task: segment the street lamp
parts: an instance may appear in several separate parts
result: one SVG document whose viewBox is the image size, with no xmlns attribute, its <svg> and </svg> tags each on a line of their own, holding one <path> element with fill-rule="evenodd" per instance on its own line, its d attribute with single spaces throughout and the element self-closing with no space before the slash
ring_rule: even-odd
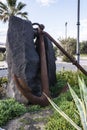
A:
<svg viewBox="0 0 87 130">
<path fill-rule="evenodd" d="M 77 57 L 77 61 L 79 64 L 80 60 L 80 44 L 79 40 L 80 34 L 79 36 L 80 32 L 80 0 L 78 0 L 77 7 L 77 51 L 76 49 Z"/>
<path fill-rule="evenodd" d="M 65 22 L 65 39 L 67 39 L 67 22 Z"/>
</svg>

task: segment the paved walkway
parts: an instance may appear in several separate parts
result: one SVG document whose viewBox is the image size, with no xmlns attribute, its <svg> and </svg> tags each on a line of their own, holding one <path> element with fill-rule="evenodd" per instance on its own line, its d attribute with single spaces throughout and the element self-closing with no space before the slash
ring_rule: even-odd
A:
<svg viewBox="0 0 87 130">
<path fill-rule="evenodd" d="M 62 63 L 62 59 L 58 57 L 56 61 L 56 69 L 57 71 L 64 70 L 69 70 L 76 71 L 77 69 L 77 67 L 71 63 L 63 62 Z M 87 57 L 82 57 L 80 61 L 80 65 L 86 70 L 87 70 Z"/>
<path fill-rule="evenodd" d="M 69 70 L 76 71 L 77 69 L 77 67 L 71 63 L 63 62 L 62 63 L 62 59 L 58 57 L 56 61 L 56 70 L 58 71 L 65 70 Z M 7 64 L 4 60 L 3 62 L 0 62 L 0 77 L 3 77 L 7 76 L 8 73 L 7 68 Z M 81 57 L 80 63 L 85 70 L 87 70 L 87 57 Z"/>
</svg>

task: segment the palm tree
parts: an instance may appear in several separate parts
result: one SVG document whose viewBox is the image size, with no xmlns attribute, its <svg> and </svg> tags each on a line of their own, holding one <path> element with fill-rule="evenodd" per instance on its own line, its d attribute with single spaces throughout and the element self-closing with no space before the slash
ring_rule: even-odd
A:
<svg viewBox="0 0 87 130">
<path fill-rule="evenodd" d="M 17 0 L 6 0 L 6 4 L 5 4 L 1 2 L 0 3 L 0 20 L 4 21 L 2 22 L 7 22 L 10 16 L 13 16 L 20 15 L 20 16 L 25 18 L 28 19 L 27 15 L 29 14 L 26 12 L 21 12 L 21 10 L 27 5 L 21 2 L 17 3 Z"/>
</svg>

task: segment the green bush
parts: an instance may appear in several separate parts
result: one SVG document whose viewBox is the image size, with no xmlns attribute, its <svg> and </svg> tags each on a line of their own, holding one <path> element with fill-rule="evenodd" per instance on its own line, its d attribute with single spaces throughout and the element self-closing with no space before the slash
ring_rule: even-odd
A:
<svg viewBox="0 0 87 130">
<path fill-rule="evenodd" d="M 6 88 L 8 81 L 8 79 L 7 78 L 0 78 L 0 98 L 1 100 L 4 96 L 5 98 L 6 92 L 5 86 Z"/>
<path fill-rule="evenodd" d="M 59 71 L 61 72 L 57 72 L 56 77 L 57 81 L 55 85 L 56 86 L 52 86 L 50 87 L 51 95 L 52 97 L 56 97 L 60 94 L 64 87 L 67 87 L 67 82 L 73 87 L 76 89 L 77 89 L 76 92 L 77 90 L 77 94 L 78 92 L 78 74 L 79 76 L 84 78 L 86 85 L 87 83 L 87 76 L 86 76 L 82 73 L 79 71 L 75 72 L 69 71 Z"/>
<path fill-rule="evenodd" d="M 69 58 L 64 55 L 63 54 L 62 61 L 66 62 L 70 62 Z"/>
<path fill-rule="evenodd" d="M 51 95 L 53 98 L 57 97 L 62 91 L 64 86 L 66 85 L 66 82 L 61 81 L 61 79 L 59 80 L 58 81 L 55 85 L 55 86 L 50 87 Z"/>
<path fill-rule="evenodd" d="M 75 122 L 78 126 L 82 127 L 81 124 L 80 118 L 78 113 L 77 110 L 77 109 L 74 102 L 69 90 L 65 93 L 61 93 L 57 98 L 53 99 L 53 100 L 61 109 L 62 110 Z M 80 93 L 78 85 L 78 75 L 84 79 L 87 86 L 87 76 L 86 76 L 82 73 L 78 71 L 77 72 L 67 71 L 60 71 L 62 72 L 58 72 L 57 75 L 57 83 L 60 78 L 62 83 L 64 80 L 66 85 L 68 81 L 69 83 L 73 88 L 79 97 L 80 97 Z M 54 111 L 54 113 L 50 118 L 49 116 L 48 123 L 46 125 L 45 130 L 76 130 L 71 124 L 64 119 L 64 117 L 60 116 L 60 114 Z M 55 90 L 54 92 L 56 93 Z"/>
<path fill-rule="evenodd" d="M 4 54 L 2 53 L 0 53 L 0 61 L 3 61 L 4 59 Z"/>
<path fill-rule="evenodd" d="M 87 54 L 87 41 L 82 41 L 80 45 L 81 49 L 80 50 L 81 54 Z"/>
<path fill-rule="evenodd" d="M 74 72 L 76 71 L 72 72 L 74 71 L 61 71 L 57 73 L 57 83 L 59 78 L 59 76 L 62 81 L 66 81 L 67 84 L 67 82 L 73 87 L 78 86 L 78 74 L 80 77 L 84 77 L 82 78 L 84 79 L 86 84 L 87 84 L 87 76 L 82 73 L 83 72 L 78 71 Z"/>
<path fill-rule="evenodd" d="M 4 53 L 0 52 L 0 61 L 2 61 L 6 60 L 6 53 Z"/>
<path fill-rule="evenodd" d="M 42 108 L 38 105 L 29 105 L 31 106 L 27 107 L 27 111 L 30 112 L 34 112 L 42 110 L 40 109 Z"/>
<path fill-rule="evenodd" d="M 70 96 L 70 92 L 68 91 L 67 93 L 61 94 L 58 98 L 54 99 L 55 102 L 61 109 L 62 110 L 75 122 L 76 122 L 77 125 L 81 126 L 81 124 L 79 116 L 77 113 L 77 110 L 75 105 L 73 101 L 72 100 L 72 96 L 70 101 L 69 98 L 66 97 Z M 65 118 L 61 116 L 58 112 L 54 111 L 54 114 L 50 117 L 49 118 L 48 123 L 46 125 L 45 130 L 76 130 L 71 124 L 64 119 Z"/>
<path fill-rule="evenodd" d="M 63 54 L 62 61 L 67 62 L 71 62 L 68 57 L 67 57 L 64 55 Z M 69 55 L 75 60 L 75 58 L 73 54 Z"/>
<path fill-rule="evenodd" d="M 0 78 L 0 87 L 4 86 L 3 85 L 3 84 L 7 84 L 8 83 L 8 79 L 6 78 L 2 78 L 4 77 Z"/>
<path fill-rule="evenodd" d="M 52 94 L 57 96 L 59 97 L 53 99 L 56 104 L 67 114 L 80 126 L 81 125 L 78 114 L 76 112 L 76 108 L 73 102 L 72 101 L 72 96 L 71 96 L 69 91 L 65 92 L 67 93 L 62 93 L 62 94 L 58 96 L 59 95 L 56 95 L 58 91 L 58 93 L 59 93 L 67 83 L 68 81 L 69 83 L 75 90 L 77 94 L 79 94 L 78 87 L 78 79 L 77 81 L 78 76 L 83 77 L 87 85 L 87 76 L 86 76 L 80 72 L 78 71 L 79 72 L 65 71 L 60 71 L 62 72 L 58 72 L 56 76 L 57 78 L 57 82 L 56 86 L 53 86 L 51 90 Z M 0 126 L 4 125 L 7 122 L 15 117 L 17 117 L 23 114 L 28 111 L 29 112 L 37 111 L 41 109 L 40 106 L 37 105 L 33 106 L 32 105 L 28 107 L 27 109 L 24 105 L 20 104 L 13 99 L 8 99 L 4 100 L 0 100 Z M 55 112 L 54 112 L 53 116 L 51 116 L 48 120 L 48 122 L 46 126 L 46 130 L 72 130 L 70 129 L 74 130 L 70 124 L 65 121 L 65 119 Z M 5 83 L 5 80 L 7 83 L 7 79 L 2 79 L 0 83 Z"/>
<path fill-rule="evenodd" d="M 76 39 L 68 37 L 67 39 L 63 39 L 59 38 L 60 44 L 65 50 L 71 54 L 75 54 L 76 53 L 75 49 L 76 51 Z"/>
<path fill-rule="evenodd" d="M 20 104 L 13 99 L 8 99 L 4 100 L 0 100 L 0 126 L 1 126 L 5 124 L 6 124 L 6 122 L 14 118 L 15 117 L 17 117 L 25 113 L 26 111 L 27 113 L 27 111 L 26 107 L 22 104 Z"/>
<path fill-rule="evenodd" d="M 49 119 L 48 123 L 46 125 L 45 129 L 48 130 L 76 130 L 71 124 L 64 119 L 64 117 L 60 116 L 60 114 L 55 111 L 54 113 Z M 80 118 L 79 117 L 77 113 L 76 114 L 76 109 L 75 105 L 72 101 L 68 101 L 62 100 L 62 102 L 60 106 L 58 103 L 57 103 L 60 108 L 71 118 L 72 118 L 73 121 L 77 123 L 75 124 L 79 124 L 77 125 L 81 126 Z"/>
</svg>

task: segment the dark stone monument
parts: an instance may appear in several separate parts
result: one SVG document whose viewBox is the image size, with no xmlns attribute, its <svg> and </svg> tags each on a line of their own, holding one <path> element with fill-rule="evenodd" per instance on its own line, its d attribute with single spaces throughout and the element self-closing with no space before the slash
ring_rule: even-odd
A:
<svg viewBox="0 0 87 130">
<path fill-rule="evenodd" d="M 14 74 L 24 80 L 27 84 L 32 90 L 32 94 L 36 95 L 37 96 L 41 96 L 42 92 L 41 91 L 41 86 L 40 69 L 40 61 L 39 57 L 40 53 L 37 50 L 38 46 L 38 44 L 36 48 L 35 44 L 34 39 L 34 33 L 32 25 L 33 24 L 29 21 L 27 21 L 17 17 L 13 16 L 11 16 L 9 20 L 9 25 L 7 35 L 6 49 L 7 55 L 8 71 L 8 75 L 9 81 L 7 89 L 7 96 L 11 97 L 16 98 L 16 100 L 23 103 L 27 103 L 28 101 L 20 92 L 17 88 L 13 79 L 13 74 Z M 46 52 L 46 56 L 48 72 L 49 80 L 50 85 L 54 84 L 54 83 L 56 79 L 56 74 L 55 59 L 55 55 L 53 49 L 52 43 L 51 42 L 48 38 L 44 37 L 45 46 Z"/>
<path fill-rule="evenodd" d="M 35 49 L 34 44 L 34 40 L 33 42 L 34 36 L 34 34 L 31 22 L 29 21 L 23 20 L 17 17 L 13 16 L 11 16 L 9 22 L 9 28 L 8 28 L 6 49 L 7 53 L 7 59 L 9 76 L 9 82 L 7 92 L 8 96 L 13 97 L 19 100 L 19 101 L 22 100 L 20 95 L 18 93 L 16 94 L 17 89 L 13 80 L 12 75 L 14 74 L 21 78 L 25 80 L 29 87 L 31 87 L 33 93 L 39 96 L 40 92 L 40 84 L 38 80 L 37 76 L 39 65 L 39 57 Z M 38 85 L 37 83 L 38 81 Z"/>
</svg>

